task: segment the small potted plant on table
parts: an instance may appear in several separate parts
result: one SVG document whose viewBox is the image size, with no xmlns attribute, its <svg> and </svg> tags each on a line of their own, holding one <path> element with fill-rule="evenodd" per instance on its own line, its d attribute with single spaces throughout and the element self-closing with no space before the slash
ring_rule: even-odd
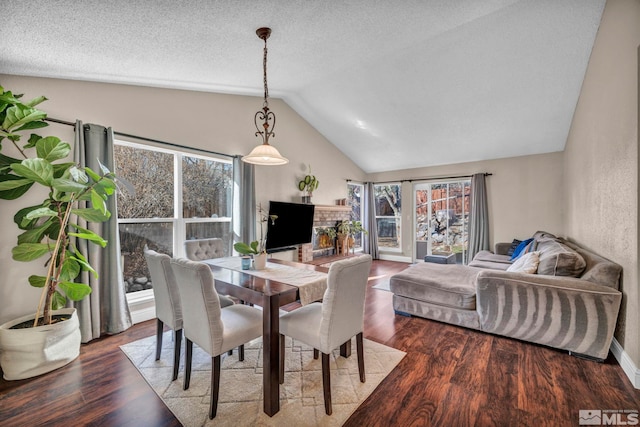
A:
<svg viewBox="0 0 640 427">
<path fill-rule="evenodd" d="M 269 215 L 267 211 L 262 208 L 259 203 L 257 210 L 260 227 L 260 239 L 253 241 L 249 244 L 242 242 L 238 242 L 234 244 L 234 249 L 239 253 L 246 256 L 252 256 L 254 260 L 254 268 L 257 270 L 261 270 L 265 268 L 267 255 L 266 250 L 266 234 L 264 227 L 269 220 L 273 224 L 278 217 L 277 215 Z"/>
</svg>

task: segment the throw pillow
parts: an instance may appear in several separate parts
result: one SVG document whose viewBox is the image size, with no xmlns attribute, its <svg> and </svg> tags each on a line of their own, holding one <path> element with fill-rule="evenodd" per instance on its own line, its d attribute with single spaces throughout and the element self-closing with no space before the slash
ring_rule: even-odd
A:
<svg viewBox="0 0 640 427">
<path fill-rule="evenodd" d="M 509 256 L 512 256 L 514 252 L 518 246 L 521 242 L 521 241 L 517 239 L 513 239 L 513 240 L 507 252 L 508 257 Z"/>
<path fill-rule="evenodd" d="M 524 249 L 533 241 L 533 238 L 529 238 L 519 243 L 512 255 L 510 260 L 513 261 L 517 259 L 521 254 Z"/>
<path fill-rule="evenodd" d="M 518 272 L 532 274 L 536 273 L 538 266 L 539 262 L 539 258 L 540 252 L 534 251 L 525 254 L 519 257 L 506 271 L 513 272 Z"/>
</svg>

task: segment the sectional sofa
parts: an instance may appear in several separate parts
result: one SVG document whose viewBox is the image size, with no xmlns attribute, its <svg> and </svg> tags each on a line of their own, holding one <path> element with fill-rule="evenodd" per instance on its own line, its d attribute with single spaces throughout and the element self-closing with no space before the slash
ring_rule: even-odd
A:
<svg viewBox="0 0 640 427">
<path fill-rule="evenodd" d="M 601 360 L 606 358 L 612 340 L 622 296 L 619 290 L 620 266 L 574 243 L 545 232 L 536 232 L 521 257 L 535 262 L 525 262 L 527 269 L 521 269 L 523 262 L 506 254 L 513 243 L 497 243 L 494 252 L 484 251 L 478 253 L 468 265 L 455 265 L 420 262 L 391 277 L 390 288 L 393 293 L 393 306 L 397 314 L 417 316 L 565 350 L 573 354 Z"/>
</svg>

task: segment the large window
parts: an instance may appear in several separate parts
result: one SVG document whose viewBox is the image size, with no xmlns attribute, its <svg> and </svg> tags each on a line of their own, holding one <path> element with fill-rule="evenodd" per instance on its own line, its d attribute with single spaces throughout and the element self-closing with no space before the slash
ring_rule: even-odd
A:
<svg viewBox="0 0 640 427">
<path fill-rule="evenodd" d="M 348 196 L 347 200 L 351 208 L 351 212 L 350 216 L 352 221 L 363 221 L 363 208 L 362 199 L 364 192 L 364 188 L 362 184 L 348 183 Z M 358 233 L 354 238 L 355 242 L 354 244 L 354 248 L 362 248 L 362 233 Z M 366 224 L 363 223 L 363 224 L 366 230 Z"/>
<path fill-rule="evenodd" d="M 225 243 L 225 255 L 231 255 L 232 233 L 232 165 L 230 161 L 119 141 L 115 143 L 115 172 L 133 185 L 135 193 L 122 192 L 118 194 L 118 217 L 121 253 L 123 258 L 124 278 L 128 293 L 146 290 L 152 287 L 143 253 L 144 246 L 171 256 L 184 256 L 184 240 L 220 237 Z"/>
<path fill-rule="evenodd" d="M 394 184 L 374 185 L 375 199 L 375 210 L 378 238 L 378 246 L 380 250 L 389 250 L 398 251 L 402 248 L 400 239 L 401 233 L 401 183 L 392 183 Z"/>
</svg>

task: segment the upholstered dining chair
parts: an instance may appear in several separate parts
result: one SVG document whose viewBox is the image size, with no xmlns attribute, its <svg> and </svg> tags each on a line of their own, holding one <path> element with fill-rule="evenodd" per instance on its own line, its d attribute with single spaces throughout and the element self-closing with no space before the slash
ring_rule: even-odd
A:
<svg viewBox="0 0 640 427">
<path fill-rule="evenodd" d="M 195 261 L 224 257 L 224 241 L 220 238 L 208 238 L 206 239 L 185 240 L 184 245 L 186 256 L 189 259 Z"/>
<path fill-rule="evenodd" d="M 187 258 L 193 261 L 201 261 L 209 259 L 224 257 L 224 241 L 220 238 L 209 238 L 203 239 L 185 240 L 184 245 L 186 257 Z M 232 299 L 224 295 L 219 295 L 222 307 L 230 305 L 234 303 Z"/>
<path fill-rule="evenodd" d="M 314 358 L 317 358 L 317 351 L 322 352 L 322 373 L 325 410 L 329 416 L 332 412 L 329 357 L 332 351 L 356 336 L 358 367 L 361 382 L 365 382 L 363 339 L 364 304 L 367 281 L 372 261 L 371 255 L 364 255 L 335 262 L 330 265 L 327 280 L 327 289 L 324 294 L 322 303 L 316 302 L 302 307 L 280 316 L 280 383 L 284 383 L 284 345 L 285 335 L 298 340 L 314 348 Z"/>
<path fill-rule="evenodd" d="M 179 293 L 173 272 L 170 263 L 171 257 L 167 255 L 156 252 L 145 247 L 144 254 L 152 281 L 156 313 L 156 360 L 160 360 L 161 354 L 164 325 L 166 324 L 174 332 L 174 361 L 172 381 L 176 379 L 178 374 L 181 351 L 182 331 L 183 327 L 182 312 L 182 307 Z M 222 307 L 233 305 L 233 301 L 228 298 L 219 300 Z"/>
<path fill-rule="evenodd" d="M 209 266 L 203 263 L 184 259 L 171 259 L 171 266 L 178 285 L 183 306 L 190 309 L 183 311 L 183 321 L 186 352 L 183 390 L 189 389 L 190 382 L 193 348 L 194 342 L 212 357 L 211 381 L 211 394 L 209 414 L 210 420 L 216 416 L 219 391 L 221 368 L 221 355 L 237 346 L 243 349 L 244 344 L 262 335 L 262 311 L 245 305 L 237 304 L 221 309 L 218 294 L 215 288 L 214 278 Z M 240 351 L 242 361 L 244 352 Z"/>
</svg>

